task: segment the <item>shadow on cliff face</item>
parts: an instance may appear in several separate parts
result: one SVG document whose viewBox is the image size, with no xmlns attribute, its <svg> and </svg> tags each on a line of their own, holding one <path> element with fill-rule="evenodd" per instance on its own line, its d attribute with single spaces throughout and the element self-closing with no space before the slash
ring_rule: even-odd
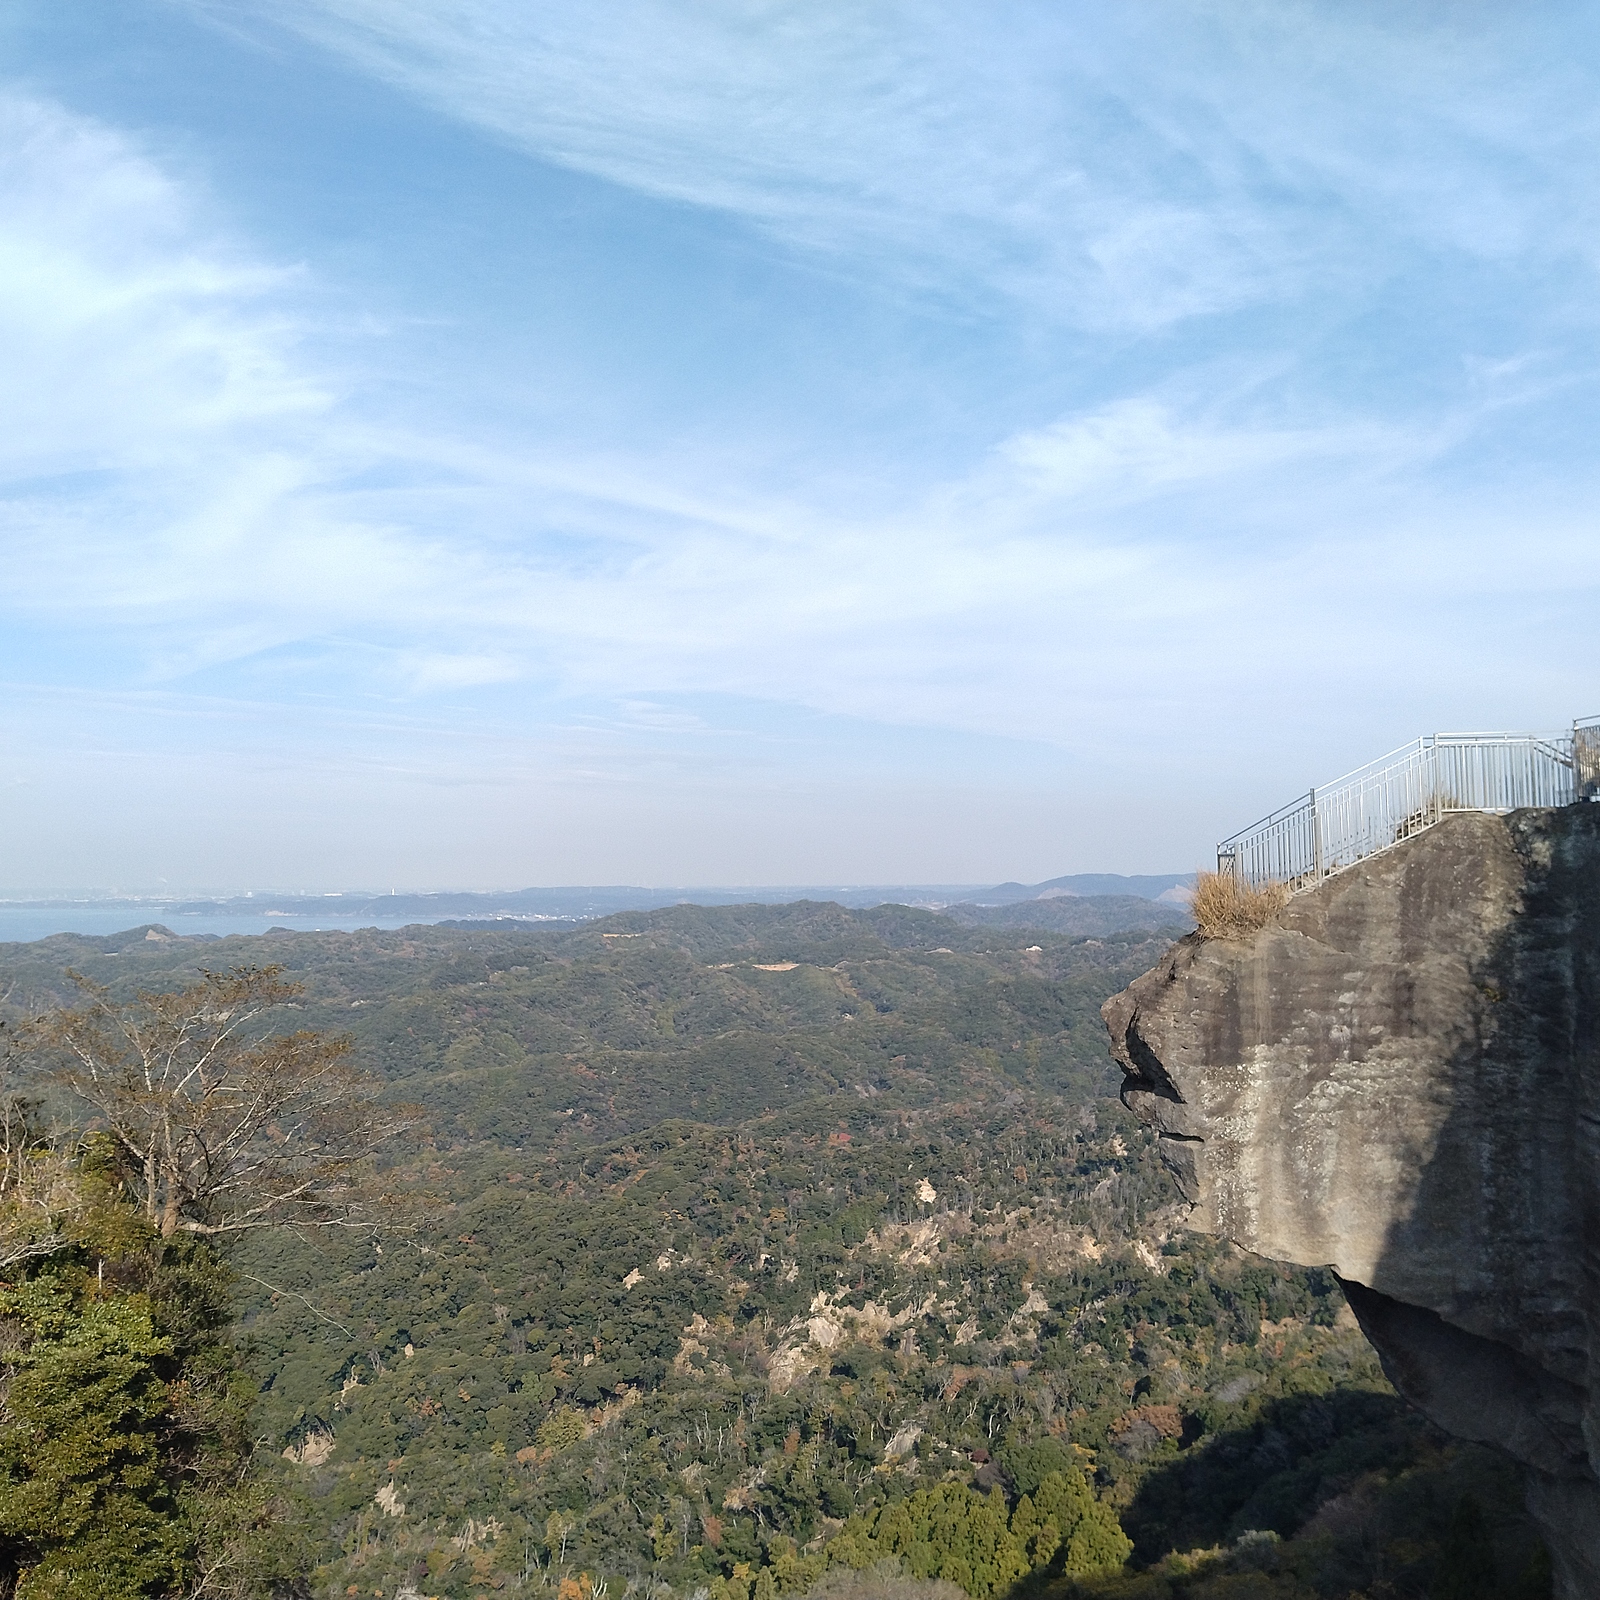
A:
<svg viewBox="0 0 1600 1600">
<path fill-rule="evenodd" d="M 1371 1285 L 1345 1283 L 1348 1300 L 1399 1392 L 1455 1437 L 1492 1443 L 1527 1466 L 1528 1507 L 1550 1534 L 1560 1594 L 1600 1595 L 1600 1506 L 1592 1435 L 1597 1423 L 1589 1364 L 1600 1310 L 1600 1172 L 1595 1145 L 1600 1063 L 1600 805 L 1514 813 L 1505 824 L 1525 871 L 1521 904 L 1474 975 L 1482 1000 L 1477 1026 L 1452 1054 L 1444 1081 L 1451 1103 L 1406 1212 L 1392 1219 Z"/>
<path fill-rule="evenodd" d="M 1240 1595 L 1390 1596 L 1393 1600 L 1445 1596 L 1491 1600 L 1548 1600 L 1548 1569 L 1534 1526 L 1523 1508 L 1522 1474 L 1501 1453 L 1448 1439 L 1397 1397 L 1364 1389 L 1336 1389 L 1320 1395 L 1299 1394 L 1270 1402 L 1249 1423 L 1201 1439 L 1149 1474 L 1121 1520 L 1136 1546 L 1134 1562 L 1156 1570 L 1124 1583 L 1145 1584 L 1165 1571 L 1179 1593 L 1205 1594 L 1228 1573 L 1253 1575 Z M 1169 1552 L 1206 1550 L 1220 1553 L 1180 1576 L 1182 1564 L 1161 1561 Z M 1108 1600 L 1119 1593 L 1114 1583 L 1103 1587 Z"/>
<path fill-rule="evenodd" d="M 1153 1129 L 1194 1210 L 1194 1225 L 1268 1258 L 1335 1268 L 1396 1389 L 1454 1437 L 1495 1445 L 1527 1468 L 1528 1506 L 1545 1531 L 1561 1600 L 1600 1598 L 1600 1399 L 1590 1362 L 1600 1355 L 1600 805 L 1493 815 L 1461 813 L 1296 897 L 1273 924 L 1240 939 L 1186 939 L 1103 1010 L 1126 1078 L 1123 1099 Z"/>
</svg>

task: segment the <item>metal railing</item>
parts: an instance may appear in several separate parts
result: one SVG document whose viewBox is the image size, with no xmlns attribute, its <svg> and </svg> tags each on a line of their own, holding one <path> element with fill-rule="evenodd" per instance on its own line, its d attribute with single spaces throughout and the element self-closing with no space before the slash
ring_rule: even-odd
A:
<svg viewBox="0 0 1600 1600">
<path fill-rule="evenodd" d="M 1218 845 L 1218 868 L 1253 886 L 1276 881 L 1299 891 L 1421 832 L 1457 811 L 1505 812 L 1524 807 L 1552 807 L 1600 797 L 1600 717 L 1575 723 L 1571 734 L 1554 737 L 1520 734 L 1437 734 L 1424 737 L 1293 802 Z"/>
<path fill-rule="evenodd" d="M 1577 798 L 1583 800 L 1600 800 L 1600 717 L 1575 721 L 1571 738 L 1574 782 Z"/>
</svg>

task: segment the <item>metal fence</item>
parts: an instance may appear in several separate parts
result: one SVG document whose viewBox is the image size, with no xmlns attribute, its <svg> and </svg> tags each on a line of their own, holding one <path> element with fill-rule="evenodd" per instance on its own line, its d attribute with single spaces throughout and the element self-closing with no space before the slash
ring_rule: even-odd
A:
<svg viewBox="0 0 1600 1600">
<path fill-rule="evenodd" d="M 1600 717 L 1579 720 L 1574 725 L 1572 736 L 1573 775 L 1576 797 L 1583 800 L 1600 800 Z"/>
<path fill-rule="evenodd" d="M 1299 891 L 1436 824 L 1447 814 L 1465 811 L 1504 812 L 1523 807 L 1561 806 L 1579 799 L 1600 798 L 1600 717 L 1575 724 L 1571 735 L 1551 738 L 1520 734 L 1438 734 L 1425 737 L 1295 801 L 1218 845 L 1218 868 L 1253 886 L 1276 881 Z"/>
</svg>

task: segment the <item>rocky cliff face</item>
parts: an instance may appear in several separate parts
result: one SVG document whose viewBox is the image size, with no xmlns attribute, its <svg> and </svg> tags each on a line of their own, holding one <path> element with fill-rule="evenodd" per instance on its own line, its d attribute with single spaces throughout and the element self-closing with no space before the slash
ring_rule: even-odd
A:
<svg viewBox="0 0 1600 1600">
<path fill-rule="evenodd" d="M 1297 897 L 1272 924 L 1243 939 L 1187 938 L 1104 1009 L 1130 1108 L 1159 1131 L 1161 1147 L 1194 1209 L 1191 1224 L 1272 1259 L 1334 1267 L 1398 1390 L 1452 1434 L 1501 1446 L 1530 1468 L 1530 1508 L 1546 1530 L 1561 1600 L 1600 1597 L 1600 803 L 1506 816 L 1460 815 Z"/>
</svg>

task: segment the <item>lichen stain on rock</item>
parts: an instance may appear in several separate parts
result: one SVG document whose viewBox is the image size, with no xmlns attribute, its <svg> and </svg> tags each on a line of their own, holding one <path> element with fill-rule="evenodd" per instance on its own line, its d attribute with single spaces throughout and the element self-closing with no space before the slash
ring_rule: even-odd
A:
<svg viewBox="0 0 1600 1600">
<path fill-rule="evenodd" d="M 1600 1157 L 1600 804 L 1455 817 L 1295 897 L 1273 922 L 1243 939 L 1186 938 L 1104 1008 L 1129 1107 L 1159 1134 L 1159 1147 L 1192 1209 L 1188 1224 L 1276 1260 L 1334 1267 L 1397 1388 L 1450 1432 L 1500 1445 L 1530 1469 L 1530 1508 L 1546 1530 L 1562 1600 L 1600 1596 Z"/>
</svg>

